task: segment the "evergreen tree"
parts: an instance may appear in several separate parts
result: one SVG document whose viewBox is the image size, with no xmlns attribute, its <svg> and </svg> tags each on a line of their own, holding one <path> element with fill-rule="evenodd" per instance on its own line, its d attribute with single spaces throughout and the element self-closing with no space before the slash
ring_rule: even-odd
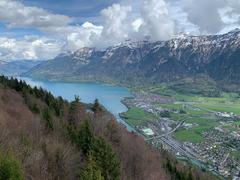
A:
<svg viewBox="0 0 240 180">
<path fill-rule="evenodd" d="M 99 112 L 103 110 L 98 100 L 99 99 L 95 99 L 94 104 L 92 108 L 92 111 L 95 113 Z"/>
<path fill-rule="evenodd" d="M 88 121 L 84 121 L 80 126 L 79 128 L 78 128 L 72 124 L 69 124 L 67 128 L 68 133 L 69 137 L 74 144 L 76 144 L 79 149 L 81 149 L 84 154 L 87 155 L 92 149 L 94 141 L 94 136 L 92 132 L 89 124 Z"/>
<path fill-rule="evenodd" d="M 90 128 L 90 126 L 88 122 L 89 121 L 85 121 L 80 127 L 78 131 L 77 137 L 78 137 L 77 142 L 79 146 L 82 150 L 84 154 L 88 154 L 91 150 L 93 145 L 94 137 Z"/>
<path fill-rule="evenodd" d="M 76 103 L 80 103 L 80 97 L 76 95 L 73 97 L 75 97 L 75 101 Z"/>
<path fill-rule="evenodd" d="M 45 121 L 45 126 L 47 130 L 49 130 L 53 131 L 54 128 L 53 123 L 53 122 L 50 110 L 47 108 L 46 107 L 43 111 L 43 118 Z"/>
<path fill-rule="evenodd" d="M 68 118 L 69 124 L 74 125 L 76 125 L 77 120 L 75 115 L 77 111 L 78 103 L 79 105 L 80 100 L 79 96 L 75 96 L 75 100 L 71 102 L 69 110 L 69 113 Z"/>
<path fill-rule="evenodd" d="M 88 158 L 86 164 L 86 165 L 80 175 L 80 179 L 83 180 L 104 180 L 104 176 L 103 178 L 100 168 L 97 165 L 92 155 L 92 153 L 89 153 Z"/>
<path fill-rule="evenodd" d="M 37 114 L 41 112 L 40 111 L 37 105 L 38 104 L 32 104 L 34 105 L 30 106 L 29 107 L 32 112 Z"/>
<path fill-rule="evenodd" d="M 100 168 L 102 172 L 105 179 L 108 180 L 119 180 L 120 178 L 120 162 L 113 150 L 111 146 L 103 139 L 101 138 L 99 138 L 95 140 L 93 148 L 93 157 L 96 158 L 96 162 L 97 164 Z"/>
</svg>

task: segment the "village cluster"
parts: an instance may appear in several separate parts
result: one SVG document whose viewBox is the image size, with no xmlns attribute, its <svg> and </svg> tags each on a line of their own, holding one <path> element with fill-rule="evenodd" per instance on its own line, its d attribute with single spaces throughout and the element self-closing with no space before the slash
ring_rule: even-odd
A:
<svg viewBox="0 0 240 180">
<path fill-rule="evenodd" d="M 239 177 L 240 167 L 240 124 L 235 123 L 240 121 L 240 116 L 230 112 L 221 112 L 209 111 L 219 122 L 217 126 L 208 130 L 201 132 L 201 135 L 204 139 L 204 141 L 197 143 L 176 140 L 174 137 L 174 133 L 180 129 L 190 130 L 194 127 L 198 127 L 198 123 L 187 123 L 184 118 L 177 121 L 173 119 L 164 112 L 179 114 L 184 113 L 183 110 L 168 108 L 164 108 L 158 105 L 159 103 L 164 104 L 168 104 L 175 103 L 171 97 L 168 98 L 156 95 L 144 93 L 140 93 L 135 95 L 134 98 L 125 99 L 124 102 L 129 108 L 138 108 L 143 110 L 147 113 L 154 115 L 155 119 L 150 119 L 141 125 L 137 125 L 134 127 L 139 133 L 143 135 L 148 142 L 154 146 L 158 147 L 160 146 L 171 151 L 182 158 L 183 157 L 195 162 L 198 162 L 198 165 L 207 170 L 212 171 L 224 177 L 229 177 L 235 175 L 235 177 Z M 184 102 L 186 106 L 191 106 L 186 102 Z M 192 106 L 194 110 L 199 110 L 194 106 Z"/>
</svg>

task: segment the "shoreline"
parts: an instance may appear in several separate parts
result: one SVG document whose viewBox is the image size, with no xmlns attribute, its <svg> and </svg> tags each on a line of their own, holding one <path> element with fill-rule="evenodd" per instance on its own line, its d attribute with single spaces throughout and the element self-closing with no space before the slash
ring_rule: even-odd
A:
<svg viewBox="0 0 240 180">
<path fill-rule="evenodd" d="M 123 125 L 129 132 L 133 132 L 139 135 L 145 139 L 146 139 L 142 133 L 132 125 L 127 122 L 126 119 L 123 114 L 127 112 L 128 110 L 132 108 L 125 102 L 128 99 L 132 99 L 136 98 L 135 93 L 138 91 L 133 89 L 135 88 L 129 88 L 125 86 L 122 84 L 118 85 L 117 83 L 111 83 L 95 81 L 74 81 L 56 80 L 45 80 L 49 82 L 53 82 L 58 83 L 56 82 L 65 83 L 92 83 L 109 86 L 116 87 L 120 86 L 119 87 L 125 88 L 130 91 L 131 96 L 129 98 L 128 96 L 124 97 L 120 100 L 120 103 L 126 107 L 128 109 L 124 112 L 118 113 L 117 117 L 115 114 L 114 117 L 115 117 L 117 122 Z M 202 165 L 201 167 L 202 162 L 197 159 L 188 159 L 188 163 L 189 163 L 192 165 L 199 166 L 201 169 Z M 212 171 L 206 167 L 206 170 L 215 174 L 217 172 L 213 171 L 215 172 Z M 44 79 L 39 79 L 31 78 L 30 76 L 30 79 L 42 81 L 44 81 Z M 182 161 L 180 157 L 179 159 L 175 153 L 175 157 L 179 160 Z M 19 77 L 24 77 L 22 76 L 21 76 Z M 181 157 L 184 158 L 184 156 Z M 29 78 L 28 76 L 27 78 Z"/>
<path fill-rule="evenodd" d="M 127 111 L 121 112 L 116 115 L 110 112 L 115 117 L 117 122 L 121 123 L 129 132 L 134 132 L 138 134 L 140 133 L 135 129 L 135 127 L 128 123 L 127 123 L 125 119 L 122 115 L 123 113 L 127 112 L 130 108 L 124 101 L 129 98 L 134 98 L 134 94 L 133 91 L 135 91 L 131 88 L 127 87 L 120 83 L 113 83 L 105 82 L 90 80 L 78 80 L 74 81 L 61 79 L 53 79 L 41 78 L 37 78 L 25 76 L 15 76 L 17 79 L 17 77 L 24 78 L 28 78 L 32 80 L 41 81 L 51 82 L 56 83 L 73 83 L 71 84 L 78 83 L 85 83 L 90 84 L 92 83 L 101 85 L 105 86 L 116 87 L 124 88 L 128 90 L 130 92 L 131 96 L 127 96 L 122 98 L 119 102 L 127 108 Z M 107 110 L 109 111 L 108 108 Z"/>
<path fill-rule="evenodd" d="M 19 76 L 11 76 L 13 77 L 17 77 L 28 78 L 39 81 L 55 82 L 58 83 L 93 83 L 103 85 L 115 87 L 120 87 L 128 89 L 131 92 L 133 89 L 128 85 L 124 83 L 120 83 L 112 81 L 108 81 L 96 79 L 73 79 L 65 77 L 61 78 L 55 78 L 49 77 L 51 78 L 43 77 L 34 77 L 21 75 Z"/>
<path fill-rule="evenodd" d="M 15 78 L 24 80 L 25 82 L 27 81 L 23 79 L 29 79 L 32 81 L 44 81 L 52 83 L 59 83 L 80 84 L 96 84 L 104 86 L 113 87 L 117 87 L 126 89 L 131 94 L 128 96 L 122 97 L 120 101 L 119 102 L 126 108 L 126 112 L 125 110 L 122 112 L 117 113 L 111 112 L 106 107 L 106 110 L 112 114 L 118 123 L 122 124 L 126 129 L 130 132 L 138 133 L 139 134 L 135 127 L 128 123 L 126 121 L 122 114 L 123 113 L 127 112 L 130 108 L 124 103 L 125 99 L 131 98 L 135 98 L 134 97 L 133 89 L 131 89 L 121 84 L 113 83 L 102 82 L 96 81 L 69 81 L 57 79 L 38 78 L 31 77 L 25 76 L 10 76 Z M 86 103 L 88 102 L 83 102 Z"/>
</svg>

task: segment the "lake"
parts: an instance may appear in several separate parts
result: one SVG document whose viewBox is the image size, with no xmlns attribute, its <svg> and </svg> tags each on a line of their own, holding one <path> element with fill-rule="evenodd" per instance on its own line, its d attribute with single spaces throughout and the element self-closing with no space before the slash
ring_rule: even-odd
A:
<svg viewBox="0 0 240 180">
<path fill-rule="evenodd" d="M 69 83 L 63 82 L 47 81 L 37 80 L 29 78 L 23 77 L 18 78 L 21 79 L 25 81 L 25 82 L 33 87 L 34 86 L 41 87 L 46 90 L 51 92 L 54 96 L 61 96 L 65 99 L 69 101 L 70 101 L 74 100 L 74 96 L 77 95 L 79 96 L 82 102 L 89 103 L 93 103 L 95 99 L 98 99 L 101 104 L 109 111 L 115 116 L 118 121 L 128 127 L 127 128 L 127 129 L 132 131 L 133 129 L 128 125 L 120 118 L 119 113 L 125 112 L 129 109 L 120 101 L 125 97 L 130 97 L 132 96 L 130 92 L 127 88 L 116 86 L 107 85 L 98 83 Z"/>
</svg>

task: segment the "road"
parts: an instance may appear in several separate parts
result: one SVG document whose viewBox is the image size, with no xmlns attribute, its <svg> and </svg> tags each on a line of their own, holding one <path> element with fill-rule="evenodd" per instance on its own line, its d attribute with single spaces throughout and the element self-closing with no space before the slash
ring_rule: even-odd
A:
<svg viewBox="0 0 240 180">
<path fill-rule="evenodd" d="M 225 166 L 224 165 L 228 158 L 230 154 L 231 153 L 228 153 L 225 158 L 221 164 L 221 166 Z"/>
<path fill-rule="evenodd" d="M 177 129 L 183 125 L 184 121 L 181 121 L 173 130 L 166 133 L 167 134 L 162 134 L 158 136 L 152 137 L 145 140 L 148 141 L 155 139 L 154 140 L 160 139 L 159 138 L 167 136 L 171 134 L 177 130 Z"/>
</svg>

